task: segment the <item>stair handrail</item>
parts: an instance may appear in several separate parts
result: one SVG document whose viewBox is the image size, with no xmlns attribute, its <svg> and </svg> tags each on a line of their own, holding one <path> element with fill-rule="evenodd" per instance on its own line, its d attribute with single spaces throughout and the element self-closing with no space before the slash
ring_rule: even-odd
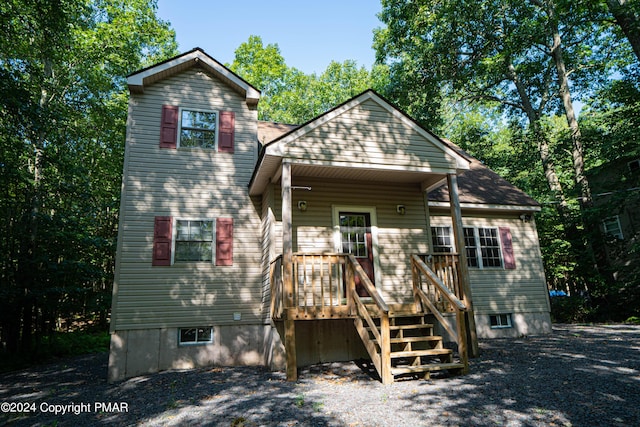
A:
<svg viewBox="0 0 640 427">
<path fill-rule="evenodd" d="M 434 315 L 445 329 L 458 344 L 458 351 L 461 361 L 464 365 L 464 372 L 468 372 L 468 357 L 465 320 L 465 314 L 468 310 L 465 305 L 443 282 L 418 255 L 412 254 L 411 260 L 413 275 L 413 283 L 414 297 L 429 309 L 430 313 Z M 447 301 L 450 302 L 456 313 L 457 327 L 457 331 L 454 331 L 440 311 L 437 306 L 436 301 L 432 301 L 430 296 L 423 290 L 417 272 L 422 273 Z"/>
<path fill-rule="evenodd" d="M 271 313 L 271 317 L 275 319 L 281 319 L 284 310 L 283 303 L 283 284 L 282 275 L 283 277 L 282 265 L 283 255 L 278 255 L 270 264 L 270 280 L 271 302 L 270 307 Z"/>
<path fill-rule="evenodd" d="M 361 326 L 362 319 L 366 322 L 374 335 L 380 347 L 380 355 L 375 354 L 375 349 L 370 346 L 365 345 L 380 376 L 383 384 L 389 384 L 393 382 L 393 376 L 391 372 L 391 354 L 390 333 L 389 308 L 379 292 L 353 254 L 348 254 L 348 260 L 349 268 L 352 273 L 347 285 L 349 290 L 349 300 L 354 302 L 352 306 Z M 356 276 L 361 284 L 372 299 L 378 311 L 380 318 L 379 331 L 362 300 L 362 297 L 356 292 L 355 281 Z M 361 338 L 365 341 L 365 337 L 361 333 Z"/>
<path fill-rule="evenodd" d="M 462 311 L 466 311 L 467 309 L 463 302 L 459 299 L 429 267 L 419 256 L 413 254 L 411 257 L 412 263 L 418 270 L 426 276 L 429 280 L 448 301 L 455 306 L 456 309 Z M 414 288 L 416 285 L 414 282 Z"/>
</svg>

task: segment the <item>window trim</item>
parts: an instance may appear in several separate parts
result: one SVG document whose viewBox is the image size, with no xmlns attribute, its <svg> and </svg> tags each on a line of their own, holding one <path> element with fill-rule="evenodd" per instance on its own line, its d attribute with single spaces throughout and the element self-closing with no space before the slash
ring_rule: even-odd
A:
<svg viewBox="0 0 640 427">
<path fill-rule="evenodd" d="M 195 327 L 184 327 L 178 328 L 177 332 L 178 336 L 178 346 L 184 346 L 205 345 L 210 344 L 214 342 L 214 330 L 213 326 L 199 326 Z M 182 341 L 182 330 L 195 329 L 196 331 L 196 341 Z M 210 337 L 208 341 L 202 341 L 198 340 L 198 329 L 208 329 L 210 332 Z"/>
<path fill-rule="evenodd" d="M 210 263 L 215 265 L 216 257 L 216 218 L 182 218 L 174 217 L 172 227 L 173 228 L 172 232 L 171 265 L 177 264 L 198 263 Z M 211 259 L 210 261 L 204 260 L 175 260 L 178 228 L 178 221 L 208 221 L 212 223 Z"/>
<path fill-rule="evenodd" d="M 489 314 L 489 323 L 490 329 L 504 329 L 513 328 L 512 313 L 500 313 L 496 314 Z M 496 319 L 496 325 L 493 324 L 493 319 Z M 503 325 L 502 319 L 503 321 L 503 316 L 506 321 Z"/>
<path fill-rule="evenodd" d="M 476 226 L 472 227 L 465 227 L 474 229 L 474 237 L 476 244 L 476 255 L 478 262 L 478 269 L 505 269 L 504 256 L 502 249 L 502 243 L 500 233 L 498 227 L 481 227 Z M 482 251 L 483 247 L 481 243 L 479 232 L 480 229 L 484 229 L 495 230 L 496 234 L 497 245 L 498 253 L 500 264 L 499 266 L 486 266 L 483 258 Z M 489 246 L 484 246 L 485 249 Z"/>
<path fill-rule="evenodd" d="M 475 243 L 474 247 L 468 247 L 465 240 L 464 251 L 474 250 L 475 254 L 475 259 L 478 265 L 469 265 L 469 258 L 467 255 L 467 267 L 472 269 L 487 270 L 491 269 L 496 270 L 501 269 L 506 271 L 503 250 L 503 244 L 500 233 L 500 227 L 482 226 L 463 226 L 463 230 L 473 230 L 473 238 Z M 482 255 L 483 246 L 480 244 L 479 229 L 490 229 L 495 230 L 499 254 L 500 266 L 485 266 L 485 265 Z M 451 252 L 455 254 L 455 243 L 453 237 L 453 233 L 452 226 L 442 225 L 432 225 L 430 231 L 431 235 L 432 235 L 431 248 L 435 253 L 441 253 L 443 252 L 435 252 L 433 238 L 437 237 L 433 234 L 435 228 L 447 229 L 449 234 Z M 448 247 L 445 245 L 436 245 L 440 247 Z M 467 236 L 465 236 L 466 241 Z"/>
<path fill-rule="evenodd" d="M 446 226 L 439 225 L 435 226 L 431 226 L 430 229 L 431 236 L 431 246 L 434 253 L 455 253 L 454 247 L 455 247 L 453 239 L 453 235 L 451 226 Z M 449 239 L 449 245 L 435 245 L 433 240 L 437 240 L 439 237 L 443 237 Z M 447 235 L 438 235 L 438 229 L 447 230 Z M 437 252 L 435 247 L 442 248 L 447 248 L 450 250 L 446 251 Z"/>
<path fill-rule="evenodd" d="M 351 205 L 332 205 L 332 216 L 333 236 L 334 250 L 338 253 L 342 251 L 341 240 L 340 225 L 339 216 L 340 212 L 348 212 L 369 213 L 370 215 L 372 243 L 372 252 L 374 269 L 375 281 L 376 284 L 381 283 L 381 269 L 379 255 L 378 230 L 377 208 L 373 206 Z"/>
<path fill-rule="evenodd" d="M 219 136 L 219 132 L 220 110 L 214 110 L 200 109 L 180 106 L 178 110 L 178 120 L 176 136 L 177 139 L 176 144 L 176 148 L 180 149 L 189 150 L 209 150 L 218 151 Z M 191 111 L 199 113 L 214 113 L 216 117 L 214 136 L 214 147 L 203 147 L 199 146 L 187 147 L 183 147 L 181 144 L 182 120 L 182 115 L 183 111 Z M 211 130 L 204 130 L 209 132 Z"/>
</svg>

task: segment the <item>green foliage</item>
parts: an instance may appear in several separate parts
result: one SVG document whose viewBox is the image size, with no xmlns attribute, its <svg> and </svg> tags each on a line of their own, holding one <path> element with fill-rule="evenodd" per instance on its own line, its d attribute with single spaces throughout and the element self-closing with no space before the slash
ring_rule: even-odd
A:
<svg viewBox="0 0 640 427">
<path fill-rule="evenodd" d="M 0 25 L 4 41 L 0 46 L 0 228 L 1 273 L 0 278 L 0 335 L 9 352 L 30 351 L 62 325 L 66 328 L 91 322 L 106 327 L 110 303 L 120 191 L 127 103 L 126 75 L 151 63 L 175 54 L 175 36 L 166 23 L 156 19 L 156 2 L 151 0 L 11 0 L 0 4 Z"/>
<path fill-rule="evenodd" d="M 34 342 L 32 346 L 32 350 L 26 353 L 0 353 L 0 371 L 8 371 L 23 368 L 32 364 L 46 362 L 56 358 L 76 356 L 93 353 L 100 353 L 108 351 L 110 343 L 110 336 L 108 332 L 91 331 L 74 331 L 76 332 L 56 333 L 42 337 L 39 343 Z"/>
<path fill-rule="evenodd" d="M 564 297 L 555 297 L 551 298 L 551 314 L 552 322 L 557 323 L 582 323 L 591 321 L 593 318 L 593 314 L 594 310 L 591 306 L 590 300 L 582 296 L 568 296 Z"/>
<path fill-rule="evenodd" d="M 229 65 L 231 69 L 262 92 L 258 110 L 260 120 L 297 124 L 303 123 L 323 113 L 369 88 L 375 88 L 386 84 L 385 66 L 376 67 L 376 78 L 363 67 L 358 67 L 355 61 L 349 60 L 339 63 L 333 60 L 319 77 L 315 74 L 307 75 L 295 68 L 287 66 L 276 44 L 264 45 L 260 37 L 252 35 L 249 40 L 236 49 L 234 62 Z"/>
<path fill-rule="evenodd" d="M 586 170 L 622 156 L 640 156 L 638 140 L 640 133 L 637 59 L 632 54 L 633 33 L 621 32 L 622 23 L 612 19 L 611 8 L 615 2 L 598 2 L 484 0 L 480 2 L 419 0 L 383 0 L 380 19 L 385 26 L 375 32 L 374 41 L 378 62 L 388 66 L 390 75 L 385 94 L 422 123 L 446 136 L 541 202 L 543 208 L 536 218 L 548 283 L 551 288 L 563 289 L 575 295 L 581 290 L 594 294 L 593 309 L 587 310 L 575 303 L 566 308 L 574 319 L 602 315 L 605 309 L 631 315 L 621 307 L 636 307 L 637 276 L 633 267 L 616 265 L 607 271 L 603 237 L 600 232 L 598 215 L 590 205 L 577 202 L 585 193 L 580 162 L 584 160 Z M 572 121 L 566 93 L 586 102 L 579 125 Z M 571 79 L 563 88 L 563 78 Z M 623 7 L 623 13 L 635 10 Z M 626 255 L 634 254 L 627 247 Z"/>
</svg>

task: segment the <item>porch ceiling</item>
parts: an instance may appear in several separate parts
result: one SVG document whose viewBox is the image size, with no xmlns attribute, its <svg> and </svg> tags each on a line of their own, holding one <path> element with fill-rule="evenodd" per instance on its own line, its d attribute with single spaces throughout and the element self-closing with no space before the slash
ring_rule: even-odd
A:
<svg viewBox="0 0 640 427">
<path fill-rule="evenodd" d="M 421 184 L 426 187 L 431 186 L 447 176 L 443 174 L 426 173 L 421 171 L 414 171 L 391 169 L 378 169 L 370 168 L 318 166 L 293 164 L 292 167 L 292 178 L 309 177 L 319 178 L 343 181 L 355 181 L 408 184 Z"/>
<path fill-rule="evenodd" d="M 432 187 L 446 178 L 446 171 L 437 171 L 411 170 L 402 166 L 392 167 L 377 167 L 352 165 L 344 166 L 310 164 L 292 163 L 292 178 L 299 182 L 299 178 L 317 178 L 330 180 L 347 181 L 411 184 L 417 184 L 425 188 Z M 266 155 L 249 188 L 251 195 L 261 195 L 268 182 L 279 183 L 281 176 L 281 158 Z"/>
</svg>

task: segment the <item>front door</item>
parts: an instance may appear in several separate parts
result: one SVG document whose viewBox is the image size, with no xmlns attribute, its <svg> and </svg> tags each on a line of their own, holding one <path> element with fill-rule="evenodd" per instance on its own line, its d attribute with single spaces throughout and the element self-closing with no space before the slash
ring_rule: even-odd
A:
<svg viewBox="0 0 640 427">
<path fill-rule="evenodd" d="M 371 226 L 371 215 L 367 212 L 347 212 L 339 211 L 339 220 L 341 244 L 341 249 L 343 253 L 349 253 L 354 255 L 373 284 L 375 285 L 374 262 L 372 237 Z M 356 290 L 359 295 L 365 297 L 369 296 L 361 282 L 360 278 L 356 276 Z"/>
</svg>

